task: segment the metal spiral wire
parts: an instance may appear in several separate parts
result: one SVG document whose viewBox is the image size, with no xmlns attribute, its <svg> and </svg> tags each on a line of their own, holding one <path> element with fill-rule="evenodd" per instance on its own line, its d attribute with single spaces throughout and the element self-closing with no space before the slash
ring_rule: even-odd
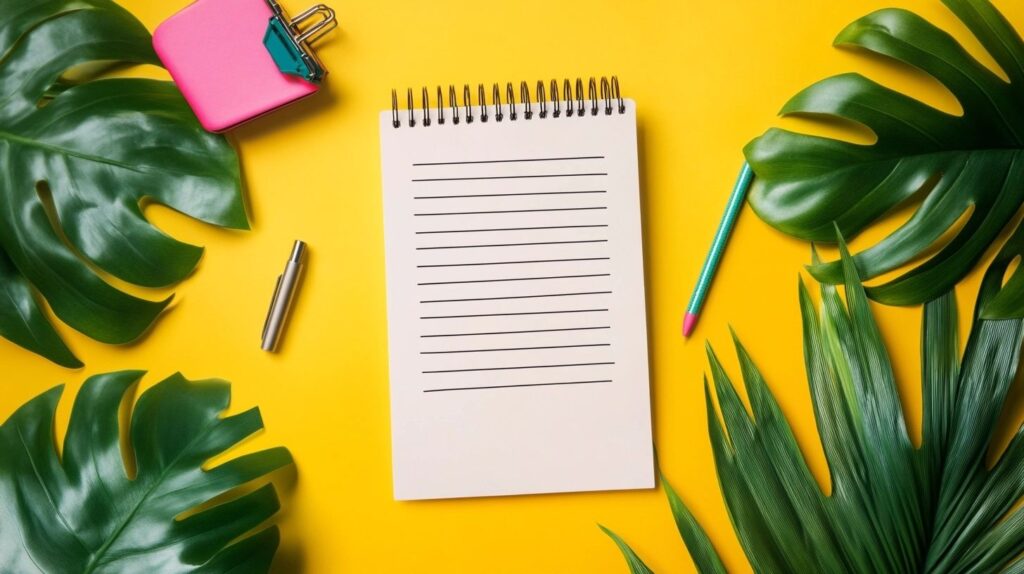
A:
<svg viewBox="0 0 1024 574">
<path fill-rule="evenodd" d="M 417 121 L 413 89 L 408 87 L 406 97 L 405 122 L 402 121 L 397 90 L 392 90 L 392 126 L 397 129 L 405 125 L 411 128 L 419 126 L 428 127 L 434 123 L 444 125 L 447 119 L 446 107 L 453 123 L 458 125 L 463 118 L 468 125 L 476 119 L 481 123 L 487 123 L 492 117 L 495 122 L 541 119 L 598 116 L 602 110 L 604 115 L 623 114 L 626 110 L 617 76 L 589 78 L 584 93 L 584 81 L 577 77 L 574 82 L 564 78 L 560 91 L 558 80 L 552 79 L 547 90 L 544 81 L 538 81 L 532 93 L 529 84 L 524 81 L 519 84 L 519 98 L 522 109 L 520 115 L 516 102 L 516 93 L 513 82 L 505 83 L 505 101 L 503 102 L 499 83 L 493 83 L 490 102 L 487 101 L 484 84 L 478 84 L 475 115 L 471 84 L 464 84 L 461 104 L 457 99 L 457 91 L 455 85 L 449 85 L 447 103 L 441 86 L 437 86 L 435 102 L 430 101 L 428 87 L 422 87 L 420 97 L 420 116 Z M 491 106 L 494 114 L 488 113 Z"/>
</svg>

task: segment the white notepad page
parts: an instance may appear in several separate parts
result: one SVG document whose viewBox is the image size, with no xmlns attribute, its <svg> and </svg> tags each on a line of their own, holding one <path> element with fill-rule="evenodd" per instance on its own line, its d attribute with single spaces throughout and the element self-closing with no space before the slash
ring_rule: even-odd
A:
<svg viewBox="0 0 1024 574">
<path fill-rule="evenodd" d="M 646 488 L 654 486 L 635 112 L 635 104 L 627 99 L 624 113 L 539 118 L 525 119 L 521 104 L 515 119 L 453 123 L 409 126 L 393 127 L 391 111 L 381 113 L 394 492 L 398 500 Z"/>
</svg>

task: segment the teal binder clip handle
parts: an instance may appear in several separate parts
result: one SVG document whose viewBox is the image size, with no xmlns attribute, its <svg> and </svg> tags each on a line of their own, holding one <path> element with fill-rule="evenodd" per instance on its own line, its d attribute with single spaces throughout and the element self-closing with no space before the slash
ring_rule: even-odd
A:
<svg viewBox="0 0 1024 574">
<path fill-rule="evenodd" d="M 265 0 L 273 12 L 263 39 L 264 45 L 281 72 L 319 84 L 326 74 L 326 70 L 310 47 L 312 43 L 337 26 L 335 14 L 332 9 L 322 4 L 311 7 L 293 19 L 289 19 L 275 0 Z M 303 29 L 302 24 L 319 14 L 320 20 Z"/>
</svg>

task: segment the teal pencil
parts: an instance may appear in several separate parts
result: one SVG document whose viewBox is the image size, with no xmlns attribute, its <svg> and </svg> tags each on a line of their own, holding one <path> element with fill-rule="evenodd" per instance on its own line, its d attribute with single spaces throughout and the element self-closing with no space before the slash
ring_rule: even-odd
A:
<svg viewBox="0 0 1024 574">
<path fill-rule="evenodd" d="M 737 217 L 741 209 L 754 175 L 750 166 L 745 161 L 743 165 L 727 204 L 726 209 L 715 235 L 712 244 L 701 271 L 696 285 L 689 302 L 683 323 L 683 336 L 687 337 L 692 333 L 723 252 Z"/>
</svg>

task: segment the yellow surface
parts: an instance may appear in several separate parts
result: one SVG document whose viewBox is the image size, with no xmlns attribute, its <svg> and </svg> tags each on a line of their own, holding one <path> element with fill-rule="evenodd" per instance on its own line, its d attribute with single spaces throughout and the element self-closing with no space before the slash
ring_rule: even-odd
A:
<svg viewBox="0 0 1024 574">
<path fill-rule="evenodd" d="M 377 112 L 387 107 L 391 88 L 618 74 L 626 95 L 638 101 L 655 437 L 662 469 L 707 529 L 731 570 L 748 570 L 720 497 L 707 436 L 701 382 L 706 367 L 702 340 L 709 339 L 736 372 L 726 325 L 733 325 L 767 375 L 819 479 L 826 477 L 802 367 L 796 281 L 810 249 L 770 229 L 746 209 L 741 218 L 693 341 L 679 336 L 681 315 L 741 160 L 740 147 L 775 122 L 774 113 L 796 90 L 827 75 L 856 69 L 951 110 L 956 103 L 927 77 L 903 76 L 896 66 L 832 49 L 831 40 L 847 22 L 891 3 L 911 8 L 964 39 L 966 30 L 935 0 L 664 2 L 522 1 L 512 3 L 423 1 L 354 2 L 335 0 L 342 27 L 318 51 L 331 72 L 325 93 L 234 132 L 242 160 L 254 230 L 244 233 L 218 230 L 157 208 L 148 213 L 175 237 L 209 247 L 198 271 L 177 289 L 177 302 L 142 342 L 123 348 L 108 347 L 61 328 L 88 367 L 80 371 L 66 371 L 0 340 L 0 418 L 45 389 L 64 382 L 73 393 L 87 375 L 126 368 L 149 369 L 144 387 L 179 369 L 191 378 L 222 377 L 233 381 L 234 409 L 260 405 L 268 430 L 243 446 L 247 450 L 281 444 L 290 447 L 299 467 L 297 484 L 287 488 L 277 572 L 625 572 L 618 552 L 597 528 L 598 521 L 615 529 L 659 572 L 692 571 L 661 490 L 402 503 L 391 499 L 384 281 Z M 270 292 L 294 237 L 311 245 L 308 275 L 281 355 L 260 352 L 259 336 Z M 919 419 L 918 309 L 876 309 L 902 381 L 908 415 L 916 431 Z M 125 2 L 150 28 L 185 5 L 185 0 L 130 0 Z M 1024 3 L 998 2 L 1011 20 L 1024 27 Z M 964 312 L 974 302 L 976 273 L 959 290 Z M 294 13 L 306 6 L 295 0 L 283 4 Z M 60 411 L 65 419 L 71 402 L 67 394 Z"/>
</svg>

